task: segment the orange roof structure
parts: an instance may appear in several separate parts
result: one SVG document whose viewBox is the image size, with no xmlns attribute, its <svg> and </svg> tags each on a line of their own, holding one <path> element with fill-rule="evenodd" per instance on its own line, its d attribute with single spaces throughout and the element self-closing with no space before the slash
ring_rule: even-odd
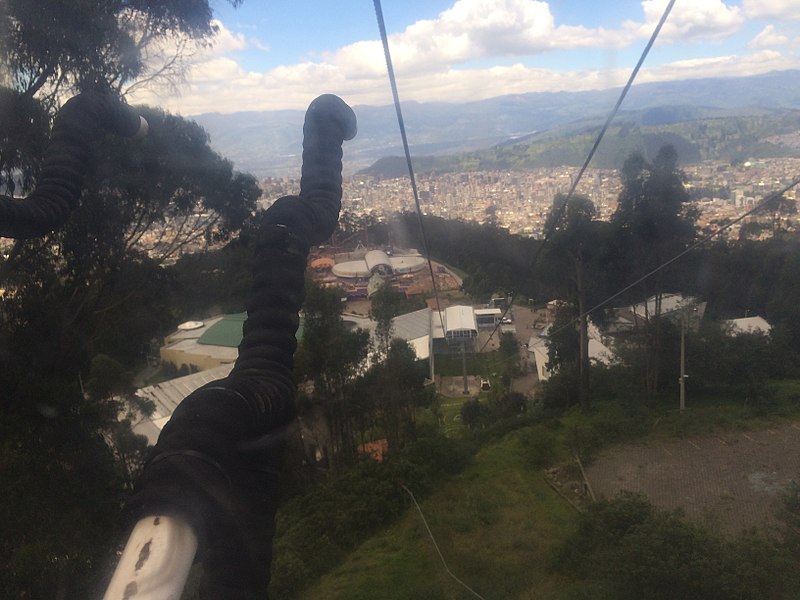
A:
<svg viewBox="0 0 800 600">
<path fill-rule="evenodd" d="M 359 453 L 369 456 L 372 459 L 380 463 L 383 461 L 383 457 L 388 451 L 388 440 L 385 438 L 372 441 L 359 446 L 358 449 Z"/>
<path fill-rule="evenodd" d="M 332 269 L 336 262 L 333 259 L 325 257 L 321 257 L 314 260 L 309 265 L 312 270 L 319 270 Z"/>
</svg>

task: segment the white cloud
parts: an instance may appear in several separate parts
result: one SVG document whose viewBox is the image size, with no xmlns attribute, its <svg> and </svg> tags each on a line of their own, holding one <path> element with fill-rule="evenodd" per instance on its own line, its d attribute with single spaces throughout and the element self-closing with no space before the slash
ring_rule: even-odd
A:
<svg viewBox="0 0 800 600">
<path fill-rule="evenodd" d="M 451 69 L 436 77 L 436 86 L 432 88 L 430 78 L 419 77 L 403 82 L 403 97 L 422 101 L 447 99 L 457 102 L 481 99 L 506 94 L 551 91 L 580 91 L 618 87 L 624 86 L 631 72 L 628 68 L 566 72 L 559 72 L 547 69 L 535 69 L 518 64 L 511 66 L 477 70 L 459 70 Z M 769 50 L 765 50 L 748 56 L 723 56 L 712 58 L 678 61 L 646 69 L 639 74 L 637 83 L 716 77 L 753 75 L 770 71 L 800 67 L 800 59 Z"/>
<path fill-rule="evenodd" d="M 249 38 L 249 43 L 254 47 L 264 52 L 271 52 L 272 48 L 269 44 L 262 41 L 258 38 L 254 37 Z"/>
<path fill-rule="evenodd" d="M 221 57 L 211 59 L 194 65 L 191 69 L 189 77 L 189 82 L 196 85 L 207 83 L 213 83 L 221 81 L 235 81 L 240 79 L 246 75 L 245 71 L 233 60 L 229 58 Z"/>
<path fill-rule="evenodd" d="M 311 63 L 279 67 L 266 73 L 246 72 L 225 61 L 206 63 L 191 76 L 191 83 L 178 99 L 163 98 L 160 105 L 185 115 L 216 111 L 231 112 L 251 110 L 302 109 L 322 90 L 340 95 L 351 104 L 385 105 L 391 103 L 391 93 L 385 75 L 379 80 L 368 78 L 352 78 L 335 65 Z M 399 82 L 401 98 L 405 101 L 442 101 L 463 102 L 507 94 L 564 90 L 575 91 L 621 87 L 629 77 L 629 68 L 564 72 L 515 64 L 481 69 L 444 69 L 433 77 L 425 73 L 405 77 Z M 678 61 L 645 69 L 639 75 L 637 83 L 722 76 L 742 76 L 783 69 L 800 68 L 800 59 L 771 50 L 764 50 L 745 57 L 729 55 L 700 59 Z M 215 74 L 225 75 L 216 79 Z"/>
<path fill-rule="evenodd" d="M 627 81 L 632 64 L 619 69 L 562 71 L 529 67 L 522 64 L 475 68 L 469 61 L 518 55 L 526 56 L 551 50 L 589 48 L 608 53 L 630 45 L 640 37 L 649 37 L 668 0 L 646 0 L 641 3 L 644 23 L 625 22 L 617 31 L 557 25 L 547 3 L 536 0 L 460 0 L 433 20 L 420 20 L 389 39 L 402 100 L 460 102 L 513 93 L 566 90 L 577 91 L 621 86 Z M 250 110 L 303 109 L 319 90 L 338 94 L 351 103 L 379 105 L 392 103 L 382 46 L 379 40 L 360 41 L 319 56 L 319 60 L 280 66 L 265 72 L 246 71 L 236 59 L 240 50 L 260 46 L 254 38 L 231 32 L 221 22 L 213 46 L 199 49 L 191 58 L 185 87 L 179 97 L 149 89 L 138 89 L 130 101 L 157 104 L 185 115 L 214 111 L 229 112 Z M 649 66 L 641 72 L 636 82 L 732 75 L 744 75 L 800 67 L 800 59 L 777 42 L 785 40 L 773 26 L 767 26 L 751 43 L 753 48 L 777 47 L 785 53 L 765 50 L 745 56 L 730 55 Z M 695 0 L 676 6 L 661 34 L 666 41 L 722 39 L 742 27 L 744 10 L 717 0 Z"/>
<path fill-rule="evenodd" d="M 743 0 L 742 5 L 745 14 L 750 18 L 769 18 L 785 20 L 790 19 L 800 19 L 800 3 L 796 0 Z"/>
<path fill-rule="evenodd" d="M 754 48 L 759 48 L 779 46 L 785 46 L 790 43 L 788 37 L 780 33 L 778 33 L 773 25 L 768 25 L 749 43 L 749 47 Z"/>
<path fill-rule="evenodd" d="M 745 22 L 741 9 L 736 6 L 730 7 L 720 0 L 691 0 L 693 1 L 679 3 L 670 13 L 658 37 L 660 43 L 698 40 L 707 41 L 725 38 L 737 32 Z M 640 37 L 650 37 L 667 6 L 669 0 L 645 0 L 641 3 L 645 19 L 644 23 L 625 22 L 625 27 L 634 32 Z"/>
<path fill-rule="evenodd" d="M 589 48 L 601 50 L 625 48 L 638 39 L 650 37 L 667 4 L 667 0 L 645 0 L 641 3 L 644 22 L 625 21 L 617 30 L 557 25 L 547 2 L 536 0 L 458 0 L 451 8 L 440 13 L 437 19 L 418 21 L 389 39 L 393 62 L 397 73 L 406 76 L 416 73 L 435 72 L 471 61 L 493 57 L 529 56 L 550 51 Z M 736 33 L 744 23 L 742 11 L 738 6 L 729 6 L 720 0 L 694 0 L 690 3 L 682 3 L 679 10 L 672 11 L 660 35 L 660 43 L 699 40 L 704 41 L 721 39 Z M 382 46 L 379 41 L 361 41 L 325 55 L 323 59 L 351 73 L 372 77 L 382 77 L 385 70 Z"/>
<path fill-rule="evenodd" d="M 683 60 L 660 66 L 643 73 L 640 82 L 651 81 L 664 81 L 710 77 L 739 77 L 759 74 L 777 70 L 796 69 L 800 66 L 800 59 L 772 50 L 763 50 L 747 56 L 728 55 L 710 58 Z"/>
<path fill-rule="evenodd" d="M 426 72 L 487 57 L 524 56 L 553 50 L 592 47 L 621 47 L 631 42 L 633 37 L 629 31 L 613 31 L 575 26 L 557 26 L 548 3 L 536 0 L 458 0 L 451 8 L 443 12 L 434 20 L 420 20 L 406 28 L 403 32 L 389 36 L 392 59 L 398 73 Z M 381 76 L 385 70 L 382 46 L 379 41 L 361 41 L 324 56 L 327 61 L 364 75 Z"/>
<path fill-rule="evenodd" d="M 231 32 L 221 21 L 215 20 L 211 23 L 217 28 L 217 32 L 214 36 L 210 48 L 205 51 L 209 53 L 212 52 L 216 54 L 246 49 L 248 45 L 247 39 L 244 34 Z"/>
</svg>

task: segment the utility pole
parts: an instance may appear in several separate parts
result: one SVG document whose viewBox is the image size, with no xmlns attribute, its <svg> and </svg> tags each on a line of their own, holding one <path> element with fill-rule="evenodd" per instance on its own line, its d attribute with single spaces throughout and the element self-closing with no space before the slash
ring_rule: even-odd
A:
<svg viewBox="0 0 800 600">
<path fill-rule="evenodd" d="M 429 319 L 428 328 L 429 332 L 428 341 L 429 358 L 430 376 L 431 381 L 434 385 L 435 383 L 434 356 L 433 339 L 433 311 L 429 309 Z"/>
<path fill-rule="evenodd" d="M 683 412 L 685 408 L 685 344 L 686 322 L 686 314 L 684 311 L 681 321 L 681 335 L 680 358 L 680 376 L 679 380 L 680 398 L 680 411 Z"/>
<path fill-rule="evenodd" d="M 680 376 L 679 381 L 680 399 L 679 408 L 682 413 L 685 409 L 685 381 L 687 377 L 685 370 L 685 339 L 689 321 L 690 311 L 690 307 L 692 312 L 698 312 L 697 306 L 687 307 L 682 310 L 681 321 L 681 336 L 680 359 Z"/>
<path fill-rule="evenodd" d="M 462 365 L 463 383 L 464 387 L 463 391 L 463 395 L 468 395 L 469 391 L 467 374 L 466 361 L 466 341 L 462 339 L 461 347 L 462 353 Z"/>
</svg>

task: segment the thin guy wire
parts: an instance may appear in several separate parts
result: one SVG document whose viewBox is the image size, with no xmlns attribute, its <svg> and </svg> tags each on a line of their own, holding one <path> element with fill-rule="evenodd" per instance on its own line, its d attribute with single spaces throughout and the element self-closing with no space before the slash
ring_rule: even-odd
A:
<svg viewBox="0 0 800 600">
<path fill-rule="evenodd" d="M 462 586 L 476 597 L 482 600 L 486 600 L 485 598 L 471 588 L 454 574 L 453 573 L 448 566 L 424 515 L 420 506 L 411 491 L 405 485 L 401 484 L 401 486 L 409 495 L 414 503 L 427 530 L 437 552 L 445 569 L 450 576 Z"/>
<path fill-rule="evenodd" d="M 703 237 L 672 258 L 663 263 L 654 269 L 590 309 L 582 313 L 566 324 L 548 335 L 550 337 L 572 326 L 578 321 L 604 306 L 613 300 L 651 277 L 698 247 L 709 241 L 745 218 L 764 208 L 769 202 L 785 193 L 800 183 L 800 175 L 792 181 L 792 182 L 782 189 L 768 195 L 756 206 L 714 232 Z"/>
<path fill-rule="evenodd" d="M 427 259 L 437 309 L 443 332 L 445 329 L 439 298 L 439 294 L 426 237 L 422 216 L 421 206 L 412 163 L 397 86 L 388 41 L 380 0 L 373 0 L 374 5 L 384 51 L 385 59 L 400 131 L 408 170 L 414 198 L 424 251 Z"/>
<path fill-rule="evenodd" d="M 655 42 L 666 20 L 674 5 L 676 0 L 670 0 L 659 22 L 653 32 L 618 99 L 588 154 L 565 199 L 559 208 L 555 218 L 551 220 L 550 225 L 530 264 L 532 269 L 536 264 L 541 253 L 566 210 L 568 204 L 602 140 L 632 85 L 644 61 Z M 512 292 L 511 299 L 502 315 L 500 321 L 479 351 L 482 352 L 489 343 L 501 324 L 502 320 L 510 309 L 517 292 Z"/>
</svg>

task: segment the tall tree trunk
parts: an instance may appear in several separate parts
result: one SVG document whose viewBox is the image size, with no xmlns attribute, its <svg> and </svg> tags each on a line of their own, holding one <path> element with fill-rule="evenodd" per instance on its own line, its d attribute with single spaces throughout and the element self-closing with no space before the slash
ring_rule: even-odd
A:
<svg viewBox="0 0 800 600">
<path fill-rule="evenodd" d="M 586 310 L 586 292 L 583 280 L 582 264 L 579 260 L 575 260 L 576 283 L 578 300 L 579 322 L 579 401 L 583 410 L 588 410 L 590 406 L 590 368 L 588 344 L 588 315 L 585 314 Z"/>
<path fill-rule="evenodd" d="M 658 290 L 654 297 L 654 313 L 652 317 L 648 316 L 648 323 L 646 335 L 647 350 L 646 361 L 646 393 L 648 400 L 654 400 L 657 394 L 660 376 L 661 332 L 661 308 L 663 295 L 661 291 L 661 286 L 659 281 Z"/>
</svg>

